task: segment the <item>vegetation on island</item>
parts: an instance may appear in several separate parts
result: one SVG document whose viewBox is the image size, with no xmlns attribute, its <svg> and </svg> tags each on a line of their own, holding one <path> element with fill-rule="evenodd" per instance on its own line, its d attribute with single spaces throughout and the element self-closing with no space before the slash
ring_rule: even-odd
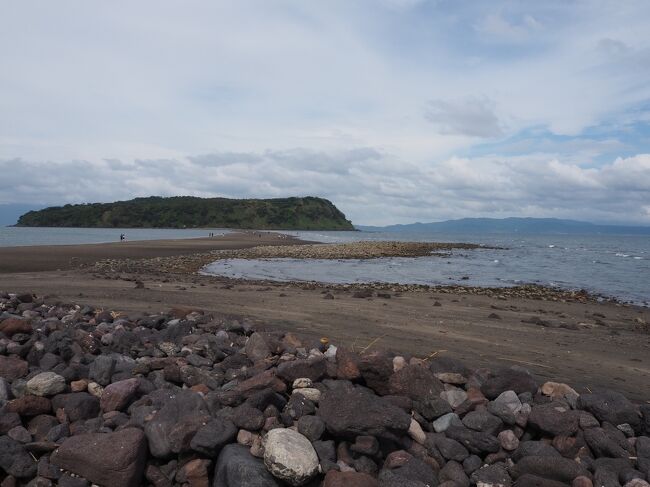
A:
<svg viewBox="0 0 650 487">
<path fill-rule="evenodd" d="M 245 199 L 183 197 L 149 197 L 111 203 L 68 204 L 68 205 L 27 212 L 19 218 L 17 226 L 34 227 L 138 228 L 228 228 L 306 230 L 354 230 L 352 224 L 336 206 L 326 199 L 315 197 L 297 197 L 270 199 Z"/>
</svg>

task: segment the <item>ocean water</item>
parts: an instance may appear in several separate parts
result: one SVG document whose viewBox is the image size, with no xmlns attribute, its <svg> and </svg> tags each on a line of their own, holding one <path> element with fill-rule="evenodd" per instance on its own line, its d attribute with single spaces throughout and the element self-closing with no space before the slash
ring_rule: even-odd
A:
<svg viewBox="0 0 650 487">
<path fill-rule="evenodd" d="M 479 243 L 504 249 L 456 250 L 443 257 L 437 256 L 414 258 L 385 258 L 366 260 L 311 260 L 289 259 L 247 260 L 235 259 L 215 262 L 205 269 L 206 273 L 239 278 L 287 281 L 315 281 L 329 283 L 353 283 L 376 282 L 430 284 L 437 285 L 456 284 L 498 287 L 532 283 L 566 289 L 583 289 L 596 294 L 646 306 L 650 305 L 650 236 L 578 235 L 441 234 L 374 233 L 362 232 L 286 232 L 306 240 L 325 242 L 344 242 L 364 240 L 386 240 Z"/>
<path fill-rule="evenodd" d="M 423 233 L 284 231 L 301 239 L 327 243 L 373 240 L 425 241 L 438 242 L 469 242 L 505 248 L 454 251 L 443 257 L 395 258 L 364 260 L 300 260 L 284 259 L 219 261 L 206 268 L 204 272 L 231 277 L 285 281 L 294 280 L 333 283 L 352 283 L 375 282 L 433 284 L 457 284 L 501 287 L 531 283 L 570 289 L 583 289 L 608 297 L 614 297 L 624 301 L 650 306 L 650 236 L 582 235 L 464 234 Z M 226 229 L 101 229 L 0 227 L 0 247 L 35 245 L 57 245 L 114 242 L 119 241 L 119 233 L 125 233 L 128 240 L 178 239 L 204 237 L 211 232 L 221 235 L 234 231 Z"/>
<path fill-rule="evenodd" d="M 0 227 L 0 247 L 46 245 L 59 245 L 105 243 L 119 241 L 120 234 L 124 233 L 128 241 L 156 240 L 165 239 L 180 239 L 206 237 L 211 231 L 216 235 L 223 235 L 232 231 L 227 229 L 156 229 L 82 228 L 44 228 L 22 227 Z"/>
</svg>

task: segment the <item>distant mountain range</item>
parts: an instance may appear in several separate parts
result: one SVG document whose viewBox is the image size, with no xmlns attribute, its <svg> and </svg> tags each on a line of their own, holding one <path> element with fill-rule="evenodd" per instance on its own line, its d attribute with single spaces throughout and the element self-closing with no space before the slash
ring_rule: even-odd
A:
<svg viewBox="0 0 650 487">
<path fill-rule="evenodd" d="M 633 226 L 603 225 L 579 221 L 550 218 L 518 218 L 514 217 L 501 219 L 487 218 L 468 218 L 438 222 L 391 225 L 382 227 L 374 226 L 363 226 L 357 225 L 356 228 L 363 231 L 382 231 L 420 233 L 511 233 L 534 234 L 613 234 L 650 235 L 650 226 Z"/>
</svg>

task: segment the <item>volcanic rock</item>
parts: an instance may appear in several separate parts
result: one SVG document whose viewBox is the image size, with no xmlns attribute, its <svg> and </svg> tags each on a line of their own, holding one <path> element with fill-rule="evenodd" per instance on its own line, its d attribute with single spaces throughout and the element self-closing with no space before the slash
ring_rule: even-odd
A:
<svg viewBox="0 0 650 487">
<path fill-rule="evenodd" d="M 95 483 L 108 487 L 136 487 L 140 485 L 147 457 L 147 446 L 146 439 L 142 431 L 136 428 L 128 428 L 112 433 L 104 433 L 84 434 L 67 438 L 59 448 L 52 454 L 51 463 L 83 477 Z"/>
</svg>

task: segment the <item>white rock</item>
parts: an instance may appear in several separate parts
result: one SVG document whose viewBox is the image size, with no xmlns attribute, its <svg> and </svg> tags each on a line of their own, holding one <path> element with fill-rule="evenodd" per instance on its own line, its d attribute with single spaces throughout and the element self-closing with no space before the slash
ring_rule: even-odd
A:
<svg viewBox="0 0 650 487">
<path fill-rule="evenodd" d="M 95 382 L 90 382 L 87 387 L 88 392 L 92 395 L 96 397 L 101 398 L 101 397 L 103 393 L 103 387 L 99 384 Z"/>
<path fill-rule="evenodd" d="M 333 345 L 330 344 L 326 351 L 325 350 L 324 355 L 328 360 L 332 361 L 335 361 L 337 352 L 337 347 Z"/>
<path fill-rule="evenodd" d="M 397 356 L 393 358 L 393 372 L 397 372 L 402 369 L 406 366 L 406 360 L 401 356 Z"/>
<path fill-rule="evenodd" d="M 293 389 L 307 388 L 311 388 L 313 385 L 312 380 L 308 378 L 298 378 L 294 380 L 293 385 L 292 384 Z"/>
<path fill-rule="evenodd" d="M 48 396 L 58 394 L 65 390 L 66 384 L 64 377 L 52 372 L 43 372 L 38 374 L 29 380 L 26 385 L 26 389 L 27 393 L 38 396 Z"/>
<path fill-rule="evenodd" d="M 293 394 L 299 394 L 303 396 L 311 401 L 316 403 L 319 402 L 321 395 L 321 391 L 315 388 L 302 388 L 293 390 Z"/>
<path fill-rule="evenodd" d="M 446 431 L 451 425 L 460 426 L 464 426 L 459 416 L 455 413 L 448 413 L 433 421 L 432 425 L 435 431 L 439 433 Z"/>
<path fill-rule="evenodd" d="M 422 429 L 420 425 L 415 419 L 411 419 L 411 422 L 408 431 L 409 436 L 415 441 L 420 444 L 424 444 L 426 440 L 426 435 Z"/>
<path fill-rule="evenodd" d="M 319 463 L 318 457 L 310 441 L 299 433 L 290 429 L 283 429 L 279 428 L 269 431 L 265 438 L 264 447 L 264 462 L 268 470 L 276 477 L 294 486 L 302 485 L 307 482 L 318 473 Z"/>
</svg>

